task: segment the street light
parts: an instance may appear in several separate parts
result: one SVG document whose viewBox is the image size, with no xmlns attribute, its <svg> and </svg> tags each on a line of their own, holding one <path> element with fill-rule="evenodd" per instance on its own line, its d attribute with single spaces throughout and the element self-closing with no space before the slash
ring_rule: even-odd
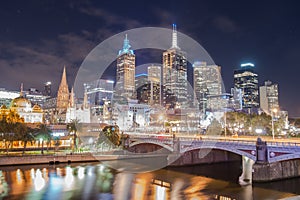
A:
<svg viewBox="0 0 300 200">
<path fill-rule="evenodd" d="M 272 129 L 272 133 L 273 141 L 275 139 L 274 126 L 274 113 L 277 113 L 277 109 L 275 108 L 271 110 L 271 115 Z"/>
</svg>

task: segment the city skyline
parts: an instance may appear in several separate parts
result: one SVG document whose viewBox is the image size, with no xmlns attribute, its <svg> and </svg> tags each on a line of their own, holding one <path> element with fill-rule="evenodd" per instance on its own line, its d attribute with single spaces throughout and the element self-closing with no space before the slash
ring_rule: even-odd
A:
<svg viewBox="0 0 300 200">
<path fill-rule="evenodd" d="M 72 85 L 78 69 L 85 56 L 99 43 L 109 37 L 124 30 L 146 26 L 152 26 L 169 28 L 172 23 L 177 22 L 178 30 L 192 37 L 205 48 L 214 60 L 216 64 L 222 66 L 222 76 L 228 93 L 233 84 L 233 71 L 243 62 L 255 62 L 260 87 L 267 79 L 279 84 L 279 103 L 284 110 L 288 110 L 291 117 L 300 116 L 300 106 L 298 102 L 300 96 L 297 92 L 298 79 L 297 54 L 300 48 L 298 34 L 299 28 L 296 24 L 299 15 L 296 8 L 297 3 L 290 3 L 275 1 L 244 4 L 236 2 L 216 3 L 203 1 L 191 2 L 184 4 L 161 2 L 152 2 L 143 3 L 133 1 L 134 7 L 127 6 L 116 8 L 112 3 L 98 4 L 94 2 L 56 2 L 44 1 L 38 2 L 21 3 L 17 5 L 5 3 L 1 9 L 1 20 L 3 25 L 0 34 L 1 38 L 0 43 L 0 64 L 1 72 L 0 88 L 5 88 L 11 90 L 18 90 L 20 83 L 24 83 L 25 88 L 35 87 L 42 90 L 44 82 L 51 81 L 53 93 L 57 91 L 63 65 L 66 65 L 68 73 L 68 83 Z M 143 64 L 143 57 L 137 60 L 137 66 Z M 227 5 L 234 5 L 231 9 Z"/>
</svg>

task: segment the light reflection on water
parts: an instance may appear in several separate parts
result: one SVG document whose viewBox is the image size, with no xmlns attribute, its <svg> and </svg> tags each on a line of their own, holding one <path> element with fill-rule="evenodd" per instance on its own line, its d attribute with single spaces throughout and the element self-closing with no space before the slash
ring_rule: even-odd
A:
<svg viewBox="0 0 300 200">
<path fill-rule="evenodd" d="M 242 187 L 234 183 L 176 171 L 163 169 L 152 172 L 135 174 L 123 172 L 118 172 L 101 164 L 73 164 L 71 165 L 55 165 L 51 166 L 41 165 L 30 166 L 4 167 L 0 168 L 0 199 L 28 199 L 32 200 L 39 199 L 52 199 L 56 200 L 73 199 L 96 199 L 111 200 L 109 199 L 125 200 L 129 199 L 136 200 L 147 200 L 152 199 L 159 200 L 176 199 L 174 200 L 187 199 L 197 200 L 204 199 L 215 199 L 226 200 L 241 199 L 245 200 L 250 199 L 278 199 L 293 196 L 293 194 L 255 187 L 250 186 Z"/>
</svg>

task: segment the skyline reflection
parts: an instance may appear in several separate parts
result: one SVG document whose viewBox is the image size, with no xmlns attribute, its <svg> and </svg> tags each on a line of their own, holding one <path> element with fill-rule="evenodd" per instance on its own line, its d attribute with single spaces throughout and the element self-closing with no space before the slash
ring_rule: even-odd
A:
<svg viewBox="0 0 300 200">
<path fill-rule="evenodd" d="M 294 196 L 294 194 L 259 188 L 253 186 L 249 187 L 242 187 L 234 183 L 176 171 L 163 169 L 151 172 L 134 174 L 126 172 L 118 172 L 101 164 L 73 164 L 71 165 L 47 166 L 20 166 L 17 168 L 0 168 L 0 195 L 2 195 L 2 199 L 93 199 L 143 200 L 152 199 L 158 200 L 173 199 L 179 200 L 184 199 L 253 199 L 255 196 L 257 199 L 266 198 L 274 199 L 283 198 Z"/>
</svg>

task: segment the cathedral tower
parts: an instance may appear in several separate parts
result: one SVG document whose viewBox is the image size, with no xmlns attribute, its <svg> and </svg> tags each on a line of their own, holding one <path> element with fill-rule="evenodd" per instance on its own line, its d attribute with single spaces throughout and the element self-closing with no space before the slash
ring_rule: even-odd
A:
<svg viewBox="0 0 300 200">
<path fill-rule="evenodd" d="M 66 69 L 64 65 L 64 67 L 61 82 L 58 90 L 57 97 L 57 102 L 56 107 L 59 113 L 67 112 L 66 111 L 68 107 L 69 101 L 69 91 L 66 76 Z"/>
</svg>

